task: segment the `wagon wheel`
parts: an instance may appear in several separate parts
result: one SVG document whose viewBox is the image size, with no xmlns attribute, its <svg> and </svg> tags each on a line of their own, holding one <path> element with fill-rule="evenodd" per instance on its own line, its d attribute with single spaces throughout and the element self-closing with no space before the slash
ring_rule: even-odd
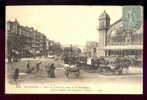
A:
<svg viewBox="0 0 147 100">
<path fill-rule="evenodd" d="M 103 72 L 106 72 L 106 69 L 104 68 L 103 67 L 101 71 Z"/>
<path fill-rule="evenodd" d="M 121 75 L 123 72 L 123 68 L 121 68 L 116 70 L 115 69 L 115 73 L 118 75 Z"/>
<path fill-rule="evenodd" d="M 105 71 L 106 70 L 102 67 L 100 67 L 99 70 L 100 73 L 104 73 Z"/>
<path fill-rule="evenodd" d="M 76 74 L 76 78 L 79 78 L 80 74 L 80 72 L 77 72 Z"/>
<path fill-rule="evenodd" d="M 103 74 L 107 73 L 107 70 L 104 68 L 100 68 L 100 73 Z"/>
</svg>

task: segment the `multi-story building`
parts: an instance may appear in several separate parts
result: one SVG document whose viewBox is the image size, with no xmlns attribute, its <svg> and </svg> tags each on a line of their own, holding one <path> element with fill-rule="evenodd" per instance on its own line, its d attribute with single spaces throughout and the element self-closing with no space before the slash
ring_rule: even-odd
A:
<svg viewBox="0 0 147 100">
<path fill-rule="evenodd" d="M 20 25 L 17 20 L 13 21 L 8 21 L 6 27 L 6 38 L 7 46 L 6 50 L 8 51 L 7 54 L 9 56 L 13 55 L 13 56 L 17 54 L 17 57 L 19 53 L 19 56 L 24 57 L 28 57 L 36 55 L 37 51 L 40 55 L 46 55 L 46 43 L 47 39 L 45 35 L 44 34 L 39 32 L 32 27 L 24 26 Z"/>
<path fill-rule="evenodd" d="M 33 51 L 32 46 L 32 45 L 34 38 L 34 32 L 33 28 L 28 27 L 26 26 L 22 26 L 21 29 L 21 37 L 23 41 L 22 42 L 23 47 L 22 50 L 22 56 L 25 57 L 32 56 Z"/>
<path fill-rule="evenodd" d="M 16 19 L 14 22 L 8 21 L 6 27 L 6 44 L 7 42 L 6 49 L 7 53 L 6 51 L 6 57 L 8 57 L 8 61 L 11 62 L 11 58 L 14 58 L 12 57 L 20 55 L 21 48 L 21 42 L 18 42 L 21 40 L 20 25 Z M 18 48 L 19 46 L 20 48 Z"/>
</svg>

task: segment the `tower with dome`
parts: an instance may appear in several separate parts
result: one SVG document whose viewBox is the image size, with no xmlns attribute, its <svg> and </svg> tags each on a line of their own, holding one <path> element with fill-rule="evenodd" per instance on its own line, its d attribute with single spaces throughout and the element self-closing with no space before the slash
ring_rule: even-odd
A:
<svg viewBox="0 0 147 100">
<path fill-rule="evenodd" d="M 104 48 L 107 43 L 106 39 L 107 41 L 107 31 L 109 30 L 110 26 L 110 18 L 108 14 L 104 11 L 99 17 L 99 25 L 98 29 L 99 33 L 99 42 L 100 40 L 99 45 L 100 49 L 99 47 L 97 55 L 98 54 L 100 56 L 104 56 L 105 54 Z"/>
</svg>

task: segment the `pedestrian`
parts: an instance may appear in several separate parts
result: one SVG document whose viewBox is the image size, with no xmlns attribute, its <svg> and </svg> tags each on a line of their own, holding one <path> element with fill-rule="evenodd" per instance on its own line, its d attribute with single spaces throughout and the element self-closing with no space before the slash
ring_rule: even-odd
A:
<svg viewBox="0 0 147 100">
<path fill-rule="evenodd" d="M 17 68 L 14 70 L 13 79 L 16 83 L 17 85 L 17 81 L 19 77 L 19 69 Z"/>
<path fill-rule="evenodd" d="M 47 70 L 48 78 L 50 78 L 52 76 L 50 75 L 51 71 L 50 64 L 48 64 L 47 68 L 46 66 Z"/>
<path fill-rule="evenodd" d="M 50 76 L 51 78 L 55 78 L 55 67 L 53 62 L 50 67 Z"/>
<path fill-rule="evenodd" d="M 90 57 L 88 58 L 87 59 L 87 64 L 90 70 L 91 68 L 92 70 L 91 66 L 92 68 L 91 64 L 92 66 L 92 58 Z"/>
<path fill-rule="evenodd" d="M 41 62 L 39 62 L 36 64 L 36 68 L 37 72 L 40 70 L 40 66 Z"/>
<path fill-rule="evenodd" d="M 30 73 L 30 64 L 29 59 L 26 64 L 27 70 L 27 71 L 25 72 Z"/>
</svg>

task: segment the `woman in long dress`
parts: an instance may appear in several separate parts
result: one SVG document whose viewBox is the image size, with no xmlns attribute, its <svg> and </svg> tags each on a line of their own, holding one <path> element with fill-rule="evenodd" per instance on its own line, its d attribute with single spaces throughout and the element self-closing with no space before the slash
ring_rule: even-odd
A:
<svg viewBox="0 0 147 100">
<path fill-rule="evenodd" d="M 55 69 L 54 63 L 50 65 L 49 64 L 47 71 L 47 73 L 49 78 L 55 78 L 55 71 L 54 73 Z"/>
<path fill-rule="evenodd" d="M 17 68 L 14 70 L 13 79 L 16 83 L 17 85 L 17 81 L 19 77 L 19 69 Z"/>
<path fill-rule="evenodd" d="M 55 69 L 54 62 L 50 67 L 50 78 L 55 78 Z"/>
</svg>

